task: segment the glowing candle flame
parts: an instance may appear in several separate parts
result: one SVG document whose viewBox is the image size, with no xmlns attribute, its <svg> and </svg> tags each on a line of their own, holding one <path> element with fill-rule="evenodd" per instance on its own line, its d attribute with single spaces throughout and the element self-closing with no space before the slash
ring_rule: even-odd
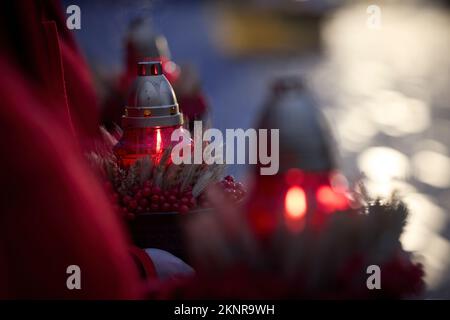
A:
<svg viewBox="0 0 450 320">
<path fill-rule="evenodd" d="M 318 201 L 324 208 L 329 214 L 337 210 L 345 210 L 348 206 L 348 202 L 344 194 L 336 193 L 331 187 L 327 186 L 322 186 L 317 190 L 317 194 L 316 196 Z"/>
<path fill-rule="evenodd" d="M 285 198 L 285 208 L 287 215 L 291 218 L 298 219 L 304 216 L 307 208 L 306 197 L 305 193 L 303 189 L 297 186 L 292 186 L 288 191 Z"/>
<path fill-rule="evenodd" d="M 161 146 L 162 142 L 160 129 L 155 130 L 157 131 L 156 142 L 156 152 L 159 153 L 160 153 L 161 149 Z"/>
</svg>

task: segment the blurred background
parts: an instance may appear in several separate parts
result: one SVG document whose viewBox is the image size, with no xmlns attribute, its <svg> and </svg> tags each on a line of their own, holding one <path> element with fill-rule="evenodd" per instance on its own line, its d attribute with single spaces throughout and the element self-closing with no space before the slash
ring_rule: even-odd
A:
<svg viewBox="0 0 450 320">
<path fill-rule="evenodd" d="M 337 140 L 336 150 L 340 166 L 350 181 L 364 180 L 372 196 L 385 196 L 396 190 L 410 207 L 411 213 L 402 241 L 406 250 L 414 251 L 425 266 L 429 298 L 450 298 L 450 160 L 449 155 L 450 127 L 450 16 L 449 3 L 445 1 L 417 1 L 269 0 L 227 1 L 162 0 L 146 1 L 88 1 L 62 0 L 64 8 L 74 3 L 81 8 L 81 29 L 74 32 L 93 72 L 100 100 L 107 101 L 108 90 L 126 68 L 125 44 L 130 23 L 137 18 L 149 19 L 152 32 L 165 36 L 174 62 L 191 70 L 190 74 L 205 96 L 213 128 L 254 128 L 270 90 L 270 84 L 277 78 L 287 76 L 302 76 L 328 120 Z M 229 167 L 229 172 L 244 180 L 248 169 L 241 164 Z"/>
</svg>

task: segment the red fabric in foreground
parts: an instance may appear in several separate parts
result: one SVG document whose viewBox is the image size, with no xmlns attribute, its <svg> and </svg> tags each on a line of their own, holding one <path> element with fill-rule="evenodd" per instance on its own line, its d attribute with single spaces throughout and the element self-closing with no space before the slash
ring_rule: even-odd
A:
<svg viewBox="0 0 450 320">
<path fill-rule="evenodd" d="M 134 258 L 136 263 L 140 269 L 142 274 L 140 275 L 145 279 L 151 278 L 155 277 L 156 273 L 155 265 L 149 255 L 142 249 L 135 246 L 130 247 L 131 254 Z"/>
<path fill-rule="evenodd" d="M 59 12 L 59 2 L 55 1 L 27 1 L 2 2 L 0 6 L 0 40 L 2 44 L 0 55 L 0 154 L 0 298 L 45 298 L 132 299 L 142 297 L 138 272 L 129 251 L 128 239 L 101 186 L 85 161 L 82 148 L 94 140 L 97 133 L 98 119 L 95 97 L 86 66 Z M 81 269 L 81 290 L 69 290 L 66 285 L 67 276 L 66 270 L 69 265 L 78 265 Z"/>
<path fill-rule="evenodd" d="M 102 188 L 81 157 L 80 152 L 65 128 L 53 120 L 27 88 L 23 80 L 1 58 L 0 63 L 0 98 L 5 108 L 0 108 L 0 147 L 3 155 L 0 162 L 0 179 L 2 186 L 0 205 L 0 236 L 1 240 L 0 259 L 0 297 L 5 298 L 138 298 L 138 275 L 129 253 L 125 236 Z M 81 266 L 81 290 L 68 290 L 66 286 L 66 268 L 73 264 Z"/>
<path fill-rule="evenodd" d="M 87 144 L 98 135 L 99 111 L 90 75 L 86 64 L 77 47 L 71 30 L 67 29 L 66 24 L 59 1 L 55 0 L 44 1 L 36 0 L 26 0 L 22 1 L 8 1 L 0 3 L 0 41 L 2 45 L 2 50 L 8 58 L 8 62 L 15 65 L 21 74 L 25 75 L 35 89 L 39 90 L 39 94 L 48 96 L 46 98 L 54 102 L 53 104 L 43 104 L 41 107 L 46 109 L 56 116 L 63 126 L 71 130 L 79 143 Z"/>
</svg>

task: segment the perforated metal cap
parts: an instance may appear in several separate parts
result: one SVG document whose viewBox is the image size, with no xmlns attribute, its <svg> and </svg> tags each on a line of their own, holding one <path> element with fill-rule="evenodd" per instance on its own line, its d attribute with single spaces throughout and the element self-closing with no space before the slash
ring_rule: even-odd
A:
<svg viewBox="0 0 450 320">
<path fill-rule="evenodd" d="M 128 103 L 125 109 L 125 114 L 122 119 L 122 124 L 124 128 L 131 127 L 137 128 L 156 127 L 174 126 L 183 124 L 183 117 L 179 110 L 179 108 L 175 94 L 167 78 L 163 75 L 161 62 L 157 61 L 151 61 L 149 62 L 139 62 L 137 66 L 137 78 L 134 83 L 128 98 Z"/>
</svg>

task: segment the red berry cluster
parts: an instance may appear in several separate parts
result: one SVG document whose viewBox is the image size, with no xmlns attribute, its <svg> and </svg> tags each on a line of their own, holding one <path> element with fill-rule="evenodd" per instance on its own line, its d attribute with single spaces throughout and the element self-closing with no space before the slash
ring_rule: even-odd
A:
<svg viewBox="0 0 450 320">
<path fill-rule="evenodd" d="M 114 204 L 117 210 L 128 220 L 134 219 L 135 214 L 157 212 L 176 212 L 184 214 L 197 207 L 209 208 L 211 206 L 204 192 L 197 199 L 193 196 L 191 187 L 187 187 L 185 190 L 181 191 L 179 186 L 167 190 L 163 190 L 158 187 L 153 185 L 152 181 L 148 180 L 142 186 L 134 186 L 127 194 L 123 196 L 116 192 L 113 185 L 109 181 L 104 184 L 107 190 L 111 200 Z M 230 201 L 237 202 L 241 200 L 246 194 L 244 187 L 241 183 L 235 182 L 233 176 L 228 176 L 216 184 L 223 189 Z"/>
<path fill-rule="evenodd" d="M 222 188 L 229 199 L 234 202 L 238 202 L 243 199 L 246 194 L 245 188 L 242 183 L 236 182 L 232 176 L 228 175 L 221 181 L 217 183 L 218 187 Z M 205 193 L 202 193 L 198 198 L 200 206 L 206 208 L 210 207 L 210 204 L 207 198 Z"/>
<path fill-rule="evenodd" d="M 172 211 L 184 214 L 196 206 L 196 201 L 192 194 L 192 189 L 189 187 L 182 191 L 181 191 L 179 187 L 175 187 L 168 190 L 163 190 L 155 185 L 154 187 L 150 180 L 145 182 L 142 186 L 135 186 L 130 193 L 122 197 L 120 203 L 125 212 L 131 212 L 136 214 L 148 212 L 170 212 Z"/>
</svg>

